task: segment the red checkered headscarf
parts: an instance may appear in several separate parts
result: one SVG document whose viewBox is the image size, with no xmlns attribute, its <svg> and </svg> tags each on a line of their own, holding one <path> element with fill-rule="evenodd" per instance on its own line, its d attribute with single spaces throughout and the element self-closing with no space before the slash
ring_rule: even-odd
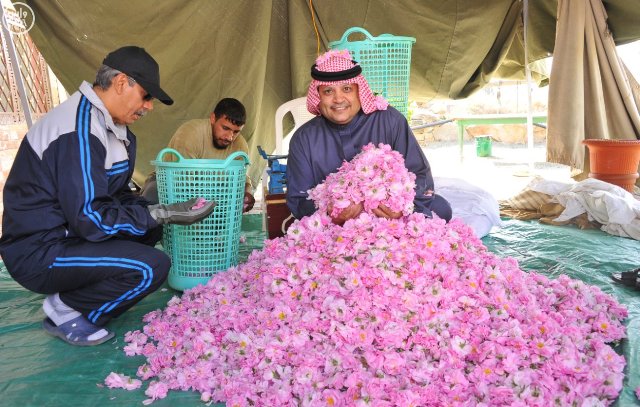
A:
<svg viewBox="0 0 640 407">
<path fill-rule="evenodd" d="M 318 87 L 321 85 L 326 85 L 339 86 L 345 84 L 357 84 L 361 107 L 365 114 L 378 110 L 386 110 L 388 103 L 382 96 L 375 96 L 371 90 L 366 80 L 361 73 L 361 68 L 359 64 L 353 60 L 348 50 L 330 50 L 317 58 L 315 63 L 311 69 L 311 75 L 313 79 L 309 85 L 307 97 L 307 108 L 309 112 L 317 116 L 321 115 L 319 108 L 320 98 Z"/>
</svg>

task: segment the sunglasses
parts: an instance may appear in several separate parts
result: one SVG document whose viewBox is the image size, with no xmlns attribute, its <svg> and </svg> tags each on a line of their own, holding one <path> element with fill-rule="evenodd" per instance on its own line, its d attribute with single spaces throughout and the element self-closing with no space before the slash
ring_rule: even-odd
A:
<svg viewBox="0 0 640 407">
<path fill-rule="evenodd" d="M 152 95 L 145 91 L 145 94 L 142 99 L 144 100 L 142 101 L 150 101 L 154 99 L 154 98 Z M 137 83 L 137 81 L 133 78 L 127 75 L 127 78 L 134 83 Z M 144 88 L 140 87 L 144 90 Z"/>
</svg>

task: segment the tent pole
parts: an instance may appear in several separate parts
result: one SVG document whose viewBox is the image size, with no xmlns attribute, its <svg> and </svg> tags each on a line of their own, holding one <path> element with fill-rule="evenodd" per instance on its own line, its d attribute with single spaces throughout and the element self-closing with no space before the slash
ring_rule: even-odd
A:
<svg viewBox="0 0 640 407">
<path fill-rule="evenodd" d="M 524 61 L 527 86 L 527 120 L 526 127 L 527 133 L 528 163 L 530 176 L 533 174 L 534 166 L 534 150 L 532 108 L 532 85 L 531 72 L 529 62 L 527 40 L 527 25 L 529 9 L 529 0 L 524 0 L 523 7 L 523 21 Z"/>
<path fill-rule="evenodd" d="M 27 124 L 27 128 L 31 128 L 33 124 L 32 118 L 28 102 L 26 90 L 20 68 L 20 66 L 16 49 L 13 39 L 13 35 L 7 27 L 8 22 L 6 20 L 4 8 L 0 6 L 0 12 L 3 34 L 5 38 L 11 64 L 13 68 L 14 74 L 24 116 Z"/>
</svg>

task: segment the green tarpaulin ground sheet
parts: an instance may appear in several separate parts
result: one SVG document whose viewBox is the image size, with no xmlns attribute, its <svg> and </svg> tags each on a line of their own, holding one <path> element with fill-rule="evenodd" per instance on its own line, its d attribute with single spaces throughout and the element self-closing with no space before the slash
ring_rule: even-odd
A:
<svg viewBox="0 0 640 407">
<path fill-rule="evenodd" d="M 41 308 L 43 296 L 28 292 L 13 281 L 4 267 L 0 267 L 0 406 L 127 406 L 142 405 L 146 384 L 140 389 L 131 391 L 104 388 L 104 379 L 111 372 L 121 373 L 134 377 L 138 367 L 144 362 L 144 357 L 127 357 L 123 351 L 125 332 L 143 328 L 142 317 L 149 311 L 164 307 L 168 300 L 178 293 L 167 286 L 151 295 L 109 325 L 116 333 L 115 339 L 97 347 L 73 347 L 45 334 L 40 326 L 43 315 Z M 640 405 L 632 391 L 640 385 L 640 291 L 618 285 L 610 280 L 609 273 L 640 268 L 640 243 L 635 240 L 611 236 L 597 230 L 584 231 L 571 227 L 546 226 L 534 221 L 530 222 L 507 220 L 504 227 L 483 238 L 483 243 L 492 251 L 502 257 L 508 256 L 517 259 L 523 270 L 540 272 L 553 278 L 563 274 L 596 285 L 628 307 L 627 337 L 614 349 L 625 356 L 627 363 L 624 388 L 615 406 L 627 406 Z M 262 214 L 251 214 L 243 217 L 242 233 L 246 238 L 246 243 L 240 245 L 240 262 L 245 261 L 252 250 L 261 248 L 265 237 L 262 227 Z M 198 393 L 171 391 L 166 399 L 155 401 L 153 406 L 202 406 Z"/>
</svg>

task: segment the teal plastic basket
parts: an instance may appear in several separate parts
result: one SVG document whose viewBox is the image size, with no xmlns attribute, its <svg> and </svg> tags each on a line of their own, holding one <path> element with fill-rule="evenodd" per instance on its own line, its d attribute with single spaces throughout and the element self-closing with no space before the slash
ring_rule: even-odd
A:
<svg viewBox="0 0 640 407">
<path fill-rule="evenodd" d="M 175 225 L 165 225 L 163 231 L 163 247 L 172 260 L 172 265 L 168 279 L 169 286 L 177 290 L 184 290 L 206 282 L 216 273 L 237 265 L 244 193 L 246 178 L 246 168 L 249 164 L 249 157 L 243 152 L 234 152 L 226 160 L 204 159 L 185 159 L 175 149 L 165 148 L 159 152 L 158 157 L 150 163 L 155 166 L 159 198 L 160 203 L 166 204 L 184 201 L 196 197 L 202 197 L 208 200 L 215 200 L 217 204 L 212 214 L 200 222 L 189 226 Z M 167 155 L 173 155 L 177 161 L 164 161 Z"/>
<path fill-rule="evenodd" d="M 366 30 L 359 27 L 353 27 L 345 31 L 340 41 L 329 42 L 330 49 L 347 49 L 354 59 L 361 65 L 364 76 L 374 93 L 381 95 L 394 107 L 408 118 L 409 89 L 411 58 L 411 49 L 416 40 L 412 37 L 395 36 L 390 34 L 383 34 L 375 38 Z M 354 40 L 352 39 L 364 36 L 363 40 Z"/>
</svg>

